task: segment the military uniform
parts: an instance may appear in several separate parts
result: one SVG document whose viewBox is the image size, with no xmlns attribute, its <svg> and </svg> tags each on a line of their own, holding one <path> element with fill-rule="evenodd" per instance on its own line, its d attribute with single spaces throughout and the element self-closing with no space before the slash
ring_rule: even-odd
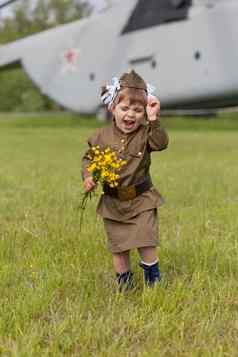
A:
<svg viewBox="0 0 238 357">
<path fill-rule="evenodd" d="M 119 190 L 126 188 L 126 196 L 122 200 L 118 197 L 114 197 L 106 193 L 101 196 L 97 209 L 97 213 L 103 217 L 105 228 L 108 238 L 108 248 L 113 253 L 117 253 L 129 250 L 135 248 L 158 245 L 157 208 L 162 204 L 163 200 L 159 192 L 153 187 L 150 176 L 149 170 L 151 162 L 151 152 L 165 150 L 168 144 L 168 136 L 166 132 L 160 125 L 159 119 L 151 122 L 146 121 L 134 131 L 128 134 L 122 133 L 113 120 L 112 126 L 100 129 L 88 140 L 89 147 L 98 145 L 102 150 L 108 147 L 115 151 L 120 158 L 127 161 L 126 165 L 120 170 Z M 129 193 L 133 190 L 134 186 L 145 181 L 150 183 L 149 188 L 144 192 L 135 197 Z M 92 175 L 86 170 L 89 163 L 86 152 L 83 158 L 83 164 L 82 175 L 84 179 Z"/>
</svg>

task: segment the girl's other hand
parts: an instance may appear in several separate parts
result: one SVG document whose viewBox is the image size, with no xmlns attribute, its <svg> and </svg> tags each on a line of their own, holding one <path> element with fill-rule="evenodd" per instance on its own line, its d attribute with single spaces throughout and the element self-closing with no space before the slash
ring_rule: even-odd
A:
<svg viewBox="0 0 238 357">
<path fill-rule="evenodd" d="M 85 192 L 89 192 L 93 190 L 94 188 L 95 190 L 96 184 L 93 179 L 93 177 L 89 176 L 91 177 L 87 177 L 84 181 L 84 186 Z"/>
<path fill-rule="evenodd" d="M 160 101 L 154 96 L 149 96 L 148 101 L 147 107 L 146 108 L 147 116 L 149 121 L 155 121 L 153 120 L 159 119 L 160 109 Z"/>
</svg>

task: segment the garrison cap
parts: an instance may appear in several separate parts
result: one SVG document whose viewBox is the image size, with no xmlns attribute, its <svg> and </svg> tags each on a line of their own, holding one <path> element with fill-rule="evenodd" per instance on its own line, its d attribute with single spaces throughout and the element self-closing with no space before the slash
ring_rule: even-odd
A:
<svg viewBox="0 0 238 357">
<path fill-rule="evenodd" d="M 123 87 L 139 89 L 145 90 L 147 93 L 147 85 L 140 75 L 138 74 L 133 70 L 132 71 L 128 73 L 124 73 L 120 78 L 119 80 L 121 87 Z"/>
</svg>

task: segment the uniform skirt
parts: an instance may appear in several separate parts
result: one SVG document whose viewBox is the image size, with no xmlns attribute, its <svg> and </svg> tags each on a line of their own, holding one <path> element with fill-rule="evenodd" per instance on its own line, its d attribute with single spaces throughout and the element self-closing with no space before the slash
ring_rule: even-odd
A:
<svg viewBox="0 0 238 357">
<path fill-rule="evenodd" d="M 158 232 L 157 213 L 157 209 L 151 209 L 140 213 L 126 221 L 121 222 L 106 218 L 103 219 L 105 228 L 107 234 L 108 242 L 108 249 L 113 253 L 118 253 L 132 249 L 137 248 L 149 246 L 154 247 L 158 245 Z"/>
</svg>

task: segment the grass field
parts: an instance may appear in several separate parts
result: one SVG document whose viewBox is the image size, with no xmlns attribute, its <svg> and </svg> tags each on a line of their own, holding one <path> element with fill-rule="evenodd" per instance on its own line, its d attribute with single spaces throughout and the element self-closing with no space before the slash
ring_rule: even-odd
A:
<svg viewBox="0 0 238 357">
<path fill-rule="evenodd" d="M 170 134 L 170 145 L 167 151 L 153 154 L 152 174 L 154 183 L 166 198 L 166 204 L 160 209 L 160 261 L 163 278 L 162 285 L 152 290 L 143 287 L 142 272 L 138 266 L 137 252 L 132 253 L 132 264 L 136 280 L 136 290 L 124 295 L 117 293 L 110 255 L 106 249 L 102 221 L 95 215 L 96 199 L 90 202 L 85 218 L 83 231 L 79 233 L 79 212 L 77 208 L 81 199 L 82 189 L 80 174 L 80 158 L 86 146 L 86 139 L 98 124 L 94 119 L 80 119 L 69 115 L 28 117 L 0 115 L 0 350 L 0 356 L 64 356 L 137 357 L 238 356 L 238 121 L 238 114 L 227 114 L 215 119 L 162 119 Z"/>
</svg>

